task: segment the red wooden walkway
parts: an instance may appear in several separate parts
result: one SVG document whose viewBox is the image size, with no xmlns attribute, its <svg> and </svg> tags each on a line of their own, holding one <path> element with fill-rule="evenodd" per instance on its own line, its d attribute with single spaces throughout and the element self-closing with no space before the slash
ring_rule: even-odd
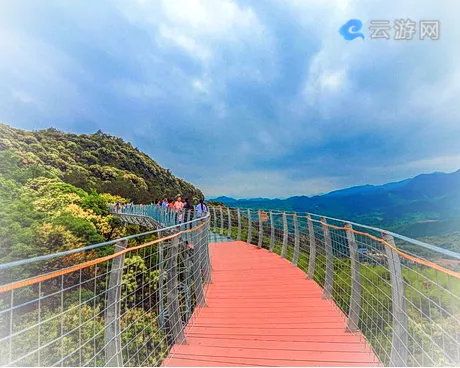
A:
<svg viewBox="0 0 460 368">
<path fill-rule="evenodd" d="M 277 255 L 240 241 L 222 243 L 214 243 L 210 244 L 212 267 L 212 282 L 207 291 L 207 307 L 198 309 L 186 330 L 186 344 L 175 345 L 163 365 L 167 366 L 378 366 L 378 361 L 360 334 L 345 333 L 346 319 L 333 302 L 321 299 L 321 288 L 314 282 L 306 279 L 302 271 Z"/>
</svg>

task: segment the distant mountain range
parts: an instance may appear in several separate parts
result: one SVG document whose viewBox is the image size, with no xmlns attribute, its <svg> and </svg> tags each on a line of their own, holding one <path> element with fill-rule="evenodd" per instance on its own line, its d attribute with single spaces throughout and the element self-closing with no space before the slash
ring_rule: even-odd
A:
<svg viewBox="0 0 460 368">
<path fill-rule="evenodd" d="M 334 191 L 323 195 L 311 196 L 296 196 L 285 199 L 252 198 L 248 199 L 236 199 L 223 196 L 212 199 L 228 206 L 257 209 L 261 208 L 316 213 L 334 217 L 338 217 L 371 225 L 385 226 L 395 230 L 404 228 L 406 234 L 411 233 L 407 228 L 408 224 L 411 225 L 429 222 L 442 224 L 443 232 L 460 230 L 460 170 L 452 173 L 440 173 L 422 174 L 412 178 L 382 185 L 369 185 L 357 186 Z M 422 236 L 431 235 L 437 231 L 432 231 L 427 234 L 416 234 Z M 446 227 L 446 221 L 452 225 Z M 431 224 L 430 228 L 439 226 Z"/>
<path fill-rule="evenodd" d="M 257 198 L 241 199 L 237 199 L 225 196 L 221 196 L 211 199 L 208 200 L 213 201 L 214 201 L 222 203 L 244 202 L 251 202 L 270 201 L 277 200 L 279 199 L 261 198 Z"/>
</svg>

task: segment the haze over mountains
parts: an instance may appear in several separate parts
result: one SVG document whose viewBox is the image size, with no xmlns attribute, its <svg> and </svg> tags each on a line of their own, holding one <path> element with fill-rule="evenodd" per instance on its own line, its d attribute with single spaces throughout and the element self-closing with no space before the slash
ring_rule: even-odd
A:
<svg viewBox="0 0 460 368">
<path fill-rule="evenodd" d="M 311 196 L 295 196 L 284 199 L 253 198 L 249 199 L 236 199 L 222 196 L 212 199 L 230 206 L 245 208 L 260 208 L 317 213 L 372 225 L 388 227 L 397 230 L 404 229 L 405 234 L 421 236 L 443 233 L 460 229 L 460 169 L 452 173 L 440 173 L 422 174 L 412 178 L 382 185 L 365 185 L 337 190 L 323 195 Z"/>
</svg>

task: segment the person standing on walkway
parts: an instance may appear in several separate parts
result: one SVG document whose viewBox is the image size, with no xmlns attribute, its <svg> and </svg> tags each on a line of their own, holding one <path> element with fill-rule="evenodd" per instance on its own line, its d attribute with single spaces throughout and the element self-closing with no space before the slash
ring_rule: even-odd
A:
<svg viewBox="0 0 460 368">
<path fill-rule="evenodd" d="M 196 207 L 196 211 L 197 217 L 200 217 L 208 211 L 207 206 L 205 205 L 203 200 L 200 200 L 199 204 Z"/>
<path fill-rule="evenodd" d="M 182 209 L 183 209 L 184 205 L 184 202 L 182 202 L 182 198 L 179 196 L 174 203 L 174 207 L 176 210 L 176 212 Z"/>
<path fill-rule="evenodd" d="M 162 208 L 167 208 L 169 203 L 167 198 L 165 197 L 162 202 L 161 204 Z"/>
<path fill-rule="evenodd" d="M 190 200 L 189 199 L 185 199 L 184 209 L 186 215 L 189 211 L 190 212 L 190 216 L 186 218 L 194 219 L 193 218 L 194 206 L 192 205 Z"/>
<path fill-rule="evenodd" d="M 177 218 L 178 222 L 182 222 L 182 216 L 183 218 L 182 210 L 184 207 L 184 203 L 182 202 L 182 198 L 179 196 L 174 203 L 174 208 L 176 213 L 178 213 L 178 217 Z"/>
<path fill-rule="evenodd" d="M 185 199 L 184 207 L 183 208 L 187 210 L 189 210 L 193 208 L 193 206 L 191 204 L 189 199 Z"/>
</svg>

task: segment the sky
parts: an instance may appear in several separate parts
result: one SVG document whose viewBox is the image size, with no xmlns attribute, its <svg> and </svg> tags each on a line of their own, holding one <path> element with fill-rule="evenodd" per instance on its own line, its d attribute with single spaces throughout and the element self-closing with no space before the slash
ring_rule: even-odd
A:
<svg viewBox="0 0 460 368">
<path fill-rule="evenodd" d="M 350 186 L 366 184 L 381 184 L 435 171 L 451 172 L 460 168 L 460 22 L 460 2 L 452 0 L 287 0 L 283 1 L 265 0 L 128 0 L 122 1 L 2 0 L 0 15 L 0 122 L 19 128 L 31 130 L 53 127 L 68 132 L 93 133 L 99 130 L 124 138 L 180 177 L 195 184 L 209 197 L 223 195 L 238 197 L 287 197 L 293 195 L 312 195 Z M 370 20 L 410 19 L 417 22 L 417 32 L 412 40 L 371 39 Z M 350 19 L 361 19 L 365 39 L 344 40 L 338 29 Z M 418 25 L 420 20 L 440 20 L 440 38 L 420 40 Z"/>
</svg>

